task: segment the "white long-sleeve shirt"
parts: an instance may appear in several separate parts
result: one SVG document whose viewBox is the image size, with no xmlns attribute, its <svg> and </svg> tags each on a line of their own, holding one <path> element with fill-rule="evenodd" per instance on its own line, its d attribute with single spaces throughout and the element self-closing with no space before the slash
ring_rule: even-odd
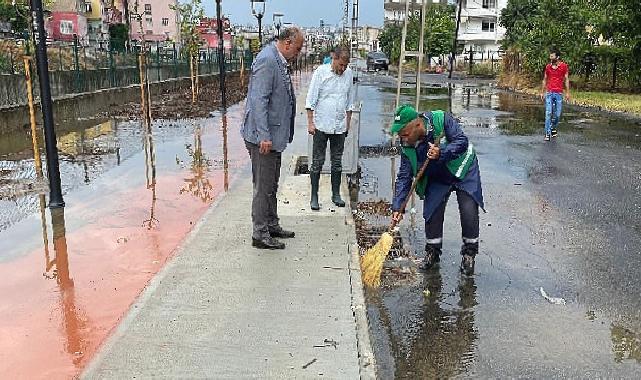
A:
<svg viewBox="0 0 641 380">
<path fill-rule="evenodd" d="M 325 64 L 318 67 L 315 71 L 312 78 L 307 95 L 306 102 L 306 109 L 310 109 L 314 111 L 314 123 L 317 129 L 325 133 L 332 134 L 340 134 L 346 132 L 346 112 L 354 110 L 354 98 L 353 71 L 349 68 L 340 76 L 336 74 L 332 71 L 331 64 Z"/>
</svg>

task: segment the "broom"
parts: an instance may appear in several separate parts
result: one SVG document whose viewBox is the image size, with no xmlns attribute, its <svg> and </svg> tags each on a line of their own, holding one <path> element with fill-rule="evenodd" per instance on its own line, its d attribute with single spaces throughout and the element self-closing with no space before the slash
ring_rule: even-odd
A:
<svg viewBox="0 0 641 380">
<path fill-rule="evenodd" d="M 392 221 L 388 231 L 382 234 L 381 238 L 372 248 L 368 249 L 361 259 L 361 263 L 362 277 L 363 281 L 366 286 L 375 287 L 379 286 L 384 262 L 392 246 L 394 240 L 392 233 L 398 222 Z M 399 211 L 404 212 L 408 202 L 416 188 L 418 181 L 422 178 L 430 160 L 426 159 L 416 176 L 412 184 L 409 192 Z"/>
</svg>

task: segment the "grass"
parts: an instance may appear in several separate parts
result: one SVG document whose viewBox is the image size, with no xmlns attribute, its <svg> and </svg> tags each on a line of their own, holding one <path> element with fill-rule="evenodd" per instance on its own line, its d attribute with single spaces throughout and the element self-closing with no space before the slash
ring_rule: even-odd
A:
<svg viewBox="0 0 641 380">
<path fill-rule="evenodd" d="M 572 90 L 570 104 L 597 108 L 607 111 L 628 113 L 637 117 L 641 117 L 641 94 L 630 94 L 600 91 L 588 91 Z M 499 78 L 499 86 L 513 90 L 517 92 L 538 96 L 540 93 L 540 81 L 529 79 L 519 75 L 504 73 Z"/>
<path fill-rule="evenodd" d="M 572 95 L 571 103 L 584 106 L 595 107 L 614 112 L 624 112 L 633 114 L 636 116 L 641 116 L 641 94 L 627 94 L 603 92 L 574 91 L 570 94 Z"/>
</svg>

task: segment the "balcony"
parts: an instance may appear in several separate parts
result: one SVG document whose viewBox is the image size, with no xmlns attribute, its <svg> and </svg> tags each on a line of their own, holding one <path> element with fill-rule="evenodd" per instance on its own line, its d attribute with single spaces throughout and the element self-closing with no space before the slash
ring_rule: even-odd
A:
<svg viewBox="0 0 641 380">
<path fill-rule="evenodd" d="M 496 9 L 478 8 L 464 8 L 461 13 L 461 17 L 472 18 L 495 18 L 500 15 L 500 11 Z"/>
<path fill-rule="evenodd" d="M 463 41 L 491 41 L 500 40 L 504 37 L 500 30 L 496 32 L 485 32 L 480 29 L 472 29 L 470 30 L 461 30 L 459 34 L 458 40 Z"/>
</svg>

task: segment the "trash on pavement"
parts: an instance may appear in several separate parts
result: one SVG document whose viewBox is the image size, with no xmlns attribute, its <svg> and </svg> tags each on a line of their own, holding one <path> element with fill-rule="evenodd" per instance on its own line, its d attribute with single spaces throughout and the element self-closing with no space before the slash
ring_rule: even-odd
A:
<svg viewBox="0 0 641 380">
<path fill-rule="evenodd" d="M 558 297 L 552 297 L 548 296 L 548 295 L 543 288 L 544 287 L 540 287 L 540 292 L 541 296 L 549 302 L 553 304 L 560 305 L 565 305 L 566 303 L 565 299 Z"/>
</svg>

